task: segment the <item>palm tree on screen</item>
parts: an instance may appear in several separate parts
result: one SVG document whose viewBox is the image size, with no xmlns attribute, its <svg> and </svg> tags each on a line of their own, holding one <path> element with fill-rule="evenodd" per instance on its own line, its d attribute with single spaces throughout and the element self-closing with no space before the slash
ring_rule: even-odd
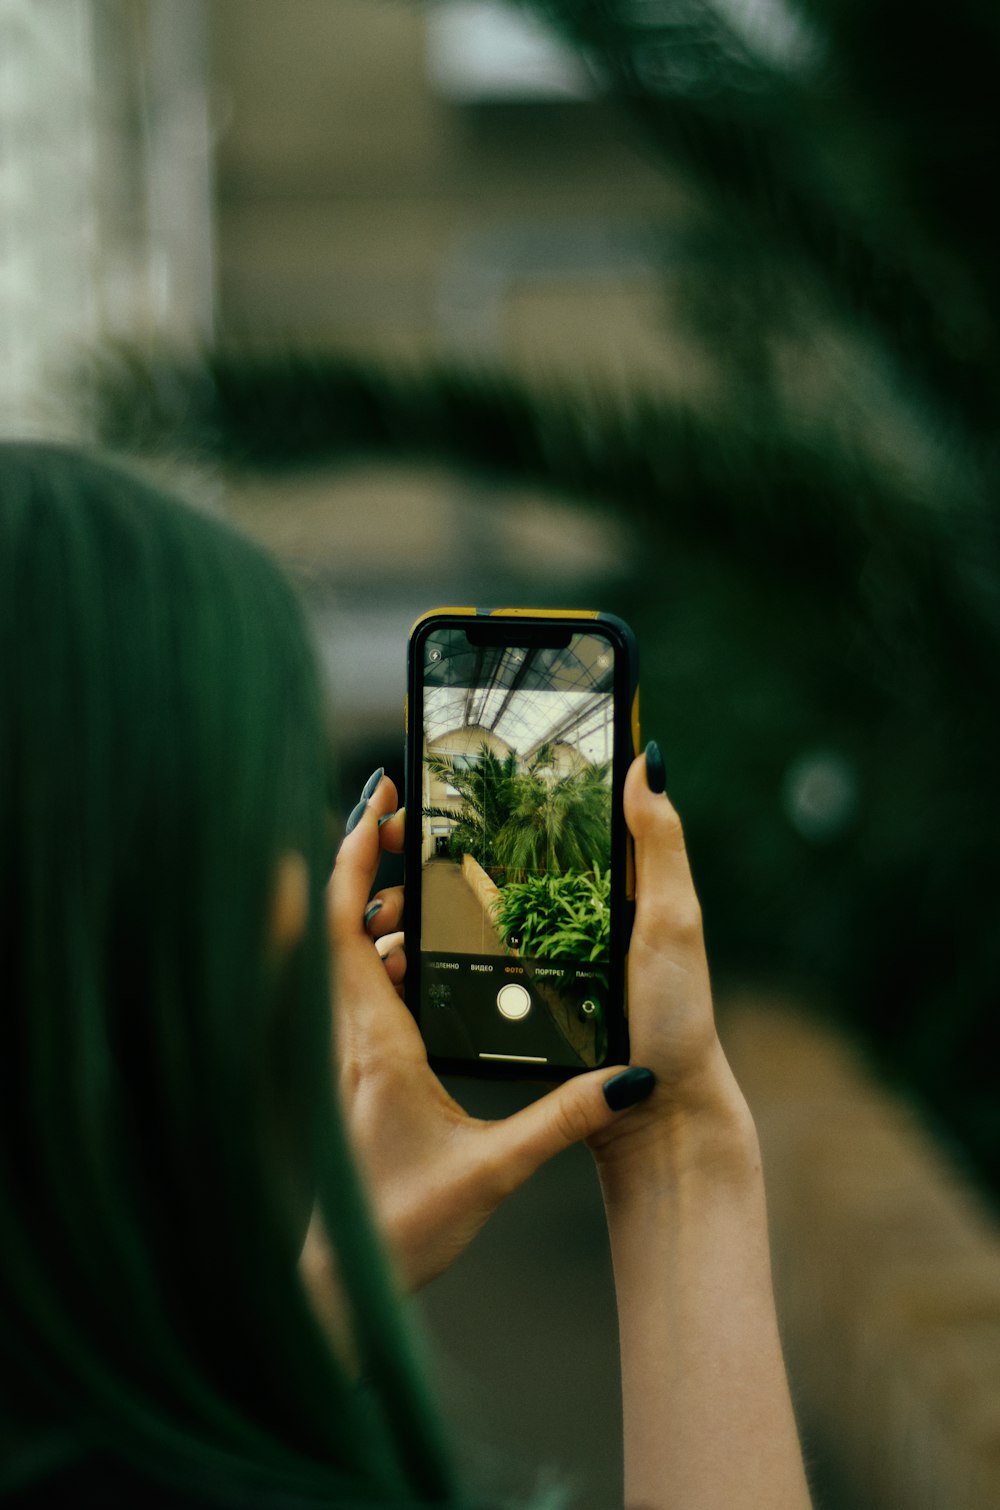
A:
<svg viewBox="0 0 1000 1510">
<path fill-rule="evenodd" d="M 589 766 L 577 772 L 556 777 L 540 762 L 521 776 L 514 788 L 515 804 L 504 827 L 497 834 L 493 845 L 509 880 L 522 882 L 528 874 L 587 873 L 607 869 L 610 862 L 611 789 L 608 783 L 609 765 Z"/>
<path fill-rule="evenodd" d="M 518 775 L 518 761 L 515 752 L 510 751 L 503 757 L 498 756 L 484 739 L 472 760 L 445 755 L 428 755 L 426 761 L 428 770 L 458 793 L 462 800 L 461 808 L 430 806 L 423 808 L 423 816 L 450 819 L 455 825 L 449 837 L 449 846 L 453 859 L 469 852 L 487 870 L 497 869 L 498 863 L 491 837 L 499 832 L 507 822 L 515 800 L 514 789 Z"/>
<path fill-rule="evenodd" d="M 449 846 L 453 859 L 468 853 L 499 879 L 521 881 L 529 872 L 559 874 L 607 869 L 610 859 L 610 821 L 611 799 L 608 763 L 583 767 L 577 772 L 557 774 L 551 745 L 542 744 L 523 769 L 513 751 L 500 759 L 484 740 L 473 762 L 467 765 L 450 756 L 429 756 L 427 767 L 462 796 L 461 809 L 428 806 L 423 815 L 453 820 Z"/>
</svg>

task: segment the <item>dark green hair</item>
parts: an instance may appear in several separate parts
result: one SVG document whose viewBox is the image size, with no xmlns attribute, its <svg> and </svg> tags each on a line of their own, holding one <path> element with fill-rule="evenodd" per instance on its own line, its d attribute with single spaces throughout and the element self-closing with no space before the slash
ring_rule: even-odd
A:
<svg viewBox="0 0 1000 1510">
<path fill-rule="evenodd" d="M 58 447 L 0 445 L 0 1335 L 0 1490 L 46 1470 L 59 1453 L 108 1454 L 148 1476 L 237 1498 L 264 1491 L 335 1503 L 451 1499 L 453 1485 L 436 1418 L 427 1403 L 349 1152 L 335 1099 L 323 893 L 332 856 L 328 738 L 316 665 L 296 595 L 268 556 L 223 524 L 160 493 L 122 468 Z M 330 1236 L 365 1385 L 360 1387 L 314 1317 L 297 1264 L 309 1216 L 317 1209 Z M 266 941 L 278 859 L 290 850 L 305 856 L 310 880 L 307 934 L 283 962 L 270 957 Z"/>
</svg>

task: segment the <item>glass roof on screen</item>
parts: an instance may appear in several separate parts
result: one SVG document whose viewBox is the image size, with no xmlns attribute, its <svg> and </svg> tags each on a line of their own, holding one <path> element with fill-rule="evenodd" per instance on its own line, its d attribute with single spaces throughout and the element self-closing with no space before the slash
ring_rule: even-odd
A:
<svg viewBox="0 0 1000 1510">
<path fill-rule="evenodd" d="M 461 728 L 490 731 L 524 758 L 530 759 L 544 742 L 571 743 L 592 764 L 612 758 L 613 651 L 607 640 L 595 635 L 574 635 L 566 648 L 470 646 L 464 631 L 444 630 L 428 637 L 425 646 L 424 729 L 429 744 Z"/>
</svg>

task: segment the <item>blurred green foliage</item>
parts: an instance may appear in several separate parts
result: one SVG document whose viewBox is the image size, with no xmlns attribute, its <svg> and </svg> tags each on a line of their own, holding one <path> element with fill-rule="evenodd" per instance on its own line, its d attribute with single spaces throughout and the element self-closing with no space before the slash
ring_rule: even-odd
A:
<svg viewBox="0 0 1000 1510">
<path fill-rule="evenodd" d="M 958 0 L 947 9 L 895 0 L 801 0 L 742 7 L 727 0 L 537 0 L 531 5 L 584 51 L 602 91 L 693 193 L 690 222 L 664 236 L 664 286 L 672 313 L 711 363 L 715 385 L 696 407 L 648 393 L 627 398 L 542 389 L 496 374 L 440 368 L 386 370 L 350 359 L 217 351 L 196 363 L 109 357 L 100 386 L 99 431 L 114 443 L 192 447 L 249 466 L 278 468 L 365 454 L 443 458 L 455 466 L 535 485 L 620 514 L 640 541 L 640 575 L 613 608 L 632 621 L 642 643 L 644 726 L 665 748 L 669 787 L 684 815 L 718 971 L 807 984 L 860 1031 L 876 1056 L 954 1133 L 995 1187 L 1000 1183 L 1000 1100 L 993 1085 L 1000 955 L 996 880 L 1000 545 L 996 505 L 1000 408 L 1000 265 L 992 223 L 1000 118 L 993 102 L 1000 55 L 1000 9 L 985 0 Z"/>
</svg>

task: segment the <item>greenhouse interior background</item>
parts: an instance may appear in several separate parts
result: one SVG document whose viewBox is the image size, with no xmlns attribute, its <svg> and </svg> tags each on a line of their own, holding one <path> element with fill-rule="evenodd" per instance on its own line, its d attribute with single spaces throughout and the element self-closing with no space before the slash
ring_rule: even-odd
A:
<svg viewBox="0 0 1000 1510">
<path fill-rule="evenodd" d="M 971 0 L 939 9 L 812 0 L 606 0 L 437 0 L 0 0 L 0 433 L 106 445 L 257 537 L 288 567 L 306 600 L 329 684 L 345 813 L 371 768 L 383 764 L 401 785 L 406 644 L 412 621 L 439 603 L 601 608 L 630 621 L 640 641 L 643 735 L 660 741 L 704 907 L 723 1041 L 758 1120 L 767 1177 L 780 1325 L 818 1506 L 838 1510 L 984 1510 L 1000 1501 L 1000 1099 L 997 1095 L 996 757 L 999 717 L 1000 268 L 990 227 L 1000 122 L 994 101 L 1000 18 Z M 616 1501 L 621 1453 L 614 1302 L 601 1204 L 586 1150 L 572 1150 L 534 1178 L 417 1306 L 435 1376 L 473 1478 L 495 1497 L 562 1483 L 585 1510 Z M 526 1086 L 456 1086 L 480 1116 L 497 1116 L 536 1093 Z"/>
</svg>

